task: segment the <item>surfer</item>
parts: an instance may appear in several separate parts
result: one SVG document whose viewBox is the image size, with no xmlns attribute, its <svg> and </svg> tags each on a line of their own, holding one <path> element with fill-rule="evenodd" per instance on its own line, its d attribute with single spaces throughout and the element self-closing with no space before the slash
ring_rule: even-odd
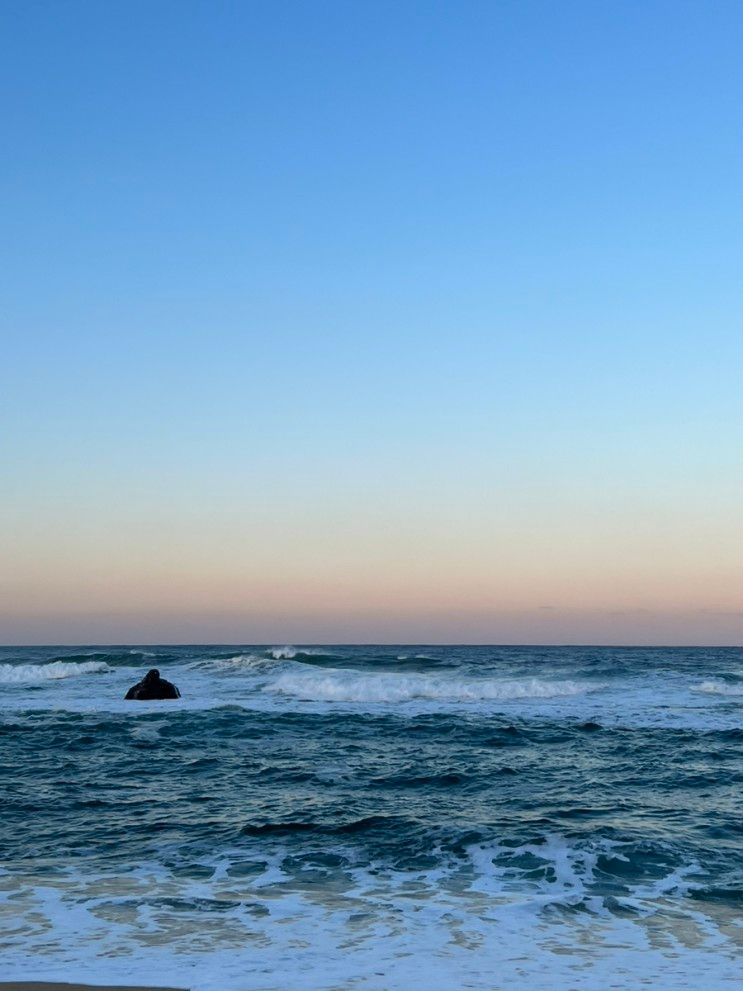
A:
<svg viewBox="0 0 743 991">
<path fill-rule="evenodd" d="M 181 697 L 178 688 L 170 682 L 161 678 L 158 669 L 150 669 L 140 682 L 130 688 L 125 696 L 125 700 L 153 700 L 176 699 Z"/>
</svg>

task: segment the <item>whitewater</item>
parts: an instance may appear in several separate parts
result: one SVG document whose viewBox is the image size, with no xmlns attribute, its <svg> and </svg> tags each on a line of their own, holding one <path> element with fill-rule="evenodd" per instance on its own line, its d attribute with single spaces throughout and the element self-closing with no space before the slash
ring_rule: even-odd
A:
<svg viewBox="0 0 743 991">
<path fill-rule="evenodd" d="M 739 985 L 743 942 L 743 761 L 743 648 L 312 646 L 281 645 L 0 648 L 0 974 L 6 979 L 78 980 L 93 983 L 165 983 L 201 991 L 264 991 L 431 988 L 690 989 Z M 180 687 L 183 698 L 173 702 L 124 703 L 123 694 L 152 666 Z"/>
</svg>

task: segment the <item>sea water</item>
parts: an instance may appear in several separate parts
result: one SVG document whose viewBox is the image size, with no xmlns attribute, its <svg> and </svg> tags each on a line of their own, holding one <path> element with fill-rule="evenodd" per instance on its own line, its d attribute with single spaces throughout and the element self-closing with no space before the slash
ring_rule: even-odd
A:
<svg viewBox="0 0 743 991">
<path fill-rule="evenodd" d="M 291 991 L 295 989 L 633 989 L 732 988 L 741 978 L 743 839 L 742 779 L 743 650 L 520 647 L 196 647 L 4 648 L 0 651 L 0 978 L 169 983 L 202 991 Z M 174 702 L 123 702 L 124 691 L 152 666 L 179 686 L 183 698 Z"/>
</svg>

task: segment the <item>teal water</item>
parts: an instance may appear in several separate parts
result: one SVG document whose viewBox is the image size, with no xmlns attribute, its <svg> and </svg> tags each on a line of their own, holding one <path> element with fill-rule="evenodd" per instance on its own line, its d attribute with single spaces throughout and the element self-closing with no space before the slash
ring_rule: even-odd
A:
<svg viewBox="0 0 743 991">
<path fill-rule="evenodd" d="M 0 850 L 0 962 L 4 976 L 169 981 L 198 989 L 395 988 L 423 982 L 430 988 L 528 986 L 550 974 L 551 987 L 571 987 L 692 987 L 696 967 L 704 967 L 708 987 L 727 987 L 740 978 L 743 872 L 742 731 L 743 649 L 424 647 L 195 647 L 9 648 L 0 649 Z M 124 703 L 124 691 L 153 665 L 180 687 L 183 699 L 168 703 Z"/>
</svg>

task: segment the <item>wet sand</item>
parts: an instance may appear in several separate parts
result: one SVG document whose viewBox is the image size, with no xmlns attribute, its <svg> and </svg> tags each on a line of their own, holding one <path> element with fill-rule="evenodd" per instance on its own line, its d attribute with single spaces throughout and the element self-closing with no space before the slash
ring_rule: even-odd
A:
<svg viewBox="0 0 743 991">
<path fill-rule="evenodd" d="M 150 987 L 123 985 L 106 986 L 71 983 L 31 982 L 0 982 L 0 991 L 185 991 L 185 989 L 177 989 L 166 987 Z"/>
</svg>

